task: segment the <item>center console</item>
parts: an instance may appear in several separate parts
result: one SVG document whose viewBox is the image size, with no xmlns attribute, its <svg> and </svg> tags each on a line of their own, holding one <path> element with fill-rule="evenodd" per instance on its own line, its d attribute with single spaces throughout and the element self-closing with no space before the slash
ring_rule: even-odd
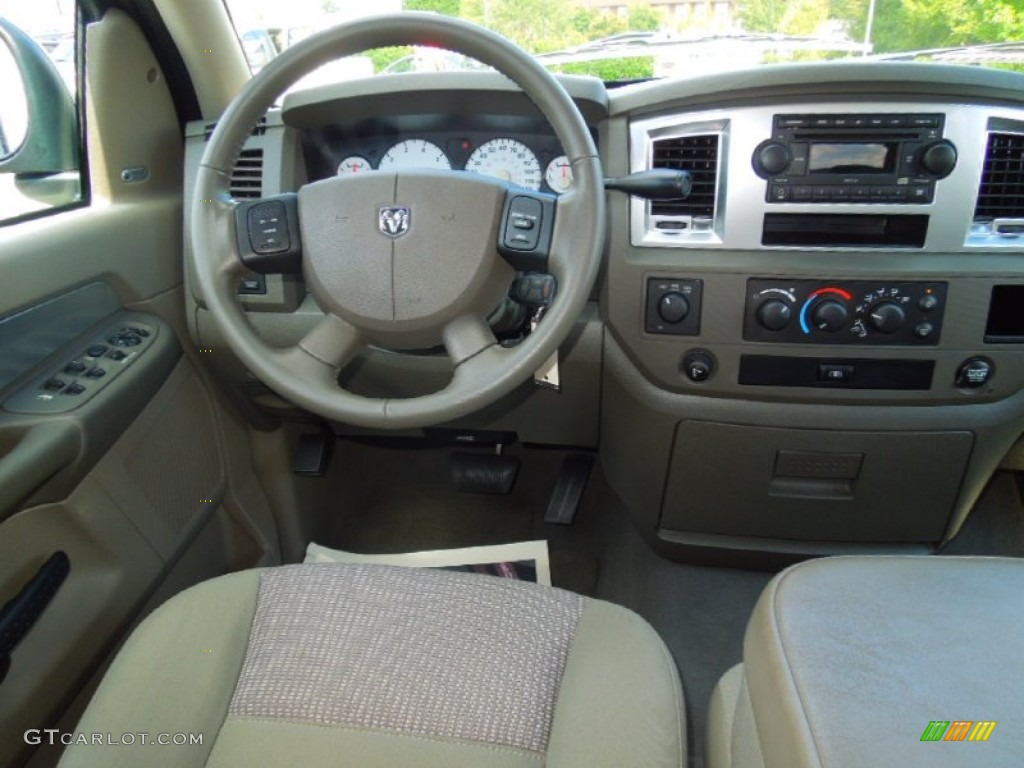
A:
<svg viewBox="0 0 1024 768">
<path fill-rule="evenodd" d="M 611 202 L 611 254 L 603 304 L 608 328 L 602 435 L 605 473 L 657 547 L 670 556 L 817 554 L 854 551 L 927 552 L 956 533 L 993 470 L 1024 428 L 1024 326 L 1010 306 L 1024 296 L 1024 225 L 1024 140 L 1024 110 L 970 96 L 971 86 L 943 84 L 940 72 L 921 74 L 913 96 L 895 98 L 843 88 L 844 69 L 836 67 L 817 101 L 799 88 L 752 76 L 731 106 L 685 108 L 612 120 L 608 138 L 630 145 L 628 168 L 605 157 L 609 175 L 663 167 L 690 170 L 694 190 L 686 200 Z M 711 94 L 686 97 L 705 105 Z"/>
</svg>

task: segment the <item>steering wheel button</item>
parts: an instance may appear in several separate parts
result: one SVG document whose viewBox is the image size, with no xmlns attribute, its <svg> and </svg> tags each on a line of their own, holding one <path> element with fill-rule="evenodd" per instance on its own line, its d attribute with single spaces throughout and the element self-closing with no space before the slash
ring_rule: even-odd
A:
<svg viewBox="0 0 1024 768">
<path fill-rule="evenodd" d="M 284 204 L 279 201 L 269 201 L 252 207 L 247 213 L 247 224 L 250 244 L 254 253 L 261 254 L 282 252 L 290 249 L 290 239 L 286 229 L 282 230 L 279 224 L 286 216 Z"/>
</svg>

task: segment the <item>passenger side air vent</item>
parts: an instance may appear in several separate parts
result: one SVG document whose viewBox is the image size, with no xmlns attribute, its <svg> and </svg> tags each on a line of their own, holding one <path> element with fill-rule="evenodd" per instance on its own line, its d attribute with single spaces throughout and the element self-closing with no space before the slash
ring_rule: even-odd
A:
<svg viewBox="0 0 1024 768">
<path fill-rule="evenodd" d="M 228 189 L 235 199 L 244 199 L 259 198 L 262 194 L 263 148 L 243 149 L 232 171 Z"/>
<path fill-rule="evenodd" d="M 983 172 L 974 217 L 976 222 L 1006 219 L 1024 219 L 1024 135 L 1008 133 L 990 133 L 988 141 Z"/>
<path fill-rule="evenodd" d="M 652 167 L 690 171 L 693 184 L 691 193 L 686 200 L 656 201 L 651 204 L 651 214 L 658 216 L 689 216 L 714 217 L 715 211 L 717 172 L 719 155 L 719 134 L 701 134 L 654 140 L 653 147 Z"/>
</svg>

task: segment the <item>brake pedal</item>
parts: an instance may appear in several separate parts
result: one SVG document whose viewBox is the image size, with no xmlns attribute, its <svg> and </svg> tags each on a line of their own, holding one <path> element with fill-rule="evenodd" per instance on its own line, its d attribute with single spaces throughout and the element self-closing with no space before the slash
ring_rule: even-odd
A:
<svg viewBox="0 0 1024 768">
<path fill-rule="evenodd" d="M 513 489 L 520 465 L 518 458 L 501 454 L 499 445 L 498 452 L 493 454 L 475 453 L 458 451 L 451 454 L 453 480 L 459 492 L 500 495 L 508 495 Z"/>
<path fill-rule="evenodd" d="M 544 522 L 550 524 L 571 525 L 578 511 L 593 465 L 594 459 L 592 454 L 577 453 L 566 456 L 563 462 L 561 470 L 544 516 Z"/>
</svg>

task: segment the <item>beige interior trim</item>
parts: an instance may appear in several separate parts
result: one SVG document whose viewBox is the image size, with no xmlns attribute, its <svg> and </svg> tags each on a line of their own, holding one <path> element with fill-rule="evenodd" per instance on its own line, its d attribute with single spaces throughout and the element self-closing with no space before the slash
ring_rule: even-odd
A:
<svg viewBox="0 0 1024 768">
<path fill-rule="evenodd" d="M 218 118 L 234 96 L 251 77 L 240 43 L 225 5 L 220 2 L 182 2 L 178 0 L 153 0 L 189 71 L 203 117 L 209 120 Z"/>
</svg>

